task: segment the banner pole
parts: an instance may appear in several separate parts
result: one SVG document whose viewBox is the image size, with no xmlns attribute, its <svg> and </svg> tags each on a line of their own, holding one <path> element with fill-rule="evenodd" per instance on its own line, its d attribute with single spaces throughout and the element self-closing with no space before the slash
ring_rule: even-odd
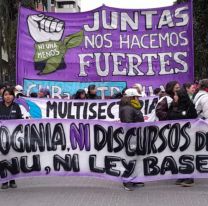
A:
<svg viewBox="0 0 208 206">
<path fill-rule="evenodd" d="M 19 30 L 20 20 L 21 5 L 21 0 L 19 0 L 18 5 L 18 15 L 17 30 L 16 45 L 16 82 L 15 80 L 16 84 L 20 84 L 23 82 L 19 82 L 18 75 L 19 77 L 18 72 L 19 67 L 18 64 L 18 57 L 19 47 L 18 49 L 19 45 L 19 34 L 18 30 L 19 32 L 18 28 Z"/>
</svg>

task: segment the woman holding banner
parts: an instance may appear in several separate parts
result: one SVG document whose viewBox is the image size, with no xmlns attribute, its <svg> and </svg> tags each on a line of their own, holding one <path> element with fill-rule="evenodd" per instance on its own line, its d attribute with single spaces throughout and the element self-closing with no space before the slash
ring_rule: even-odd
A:
<svg viewBox="0 0 208 206">
<path fill-rule="evenodd" d="M 197 111 L 198 117 L 204 119 L 208 119 L 208 79 L 204 79 L 199 82 L 199 90 L 195 97 L 194 97 L 193 101 L 195 105 Z"/>
<path fill-rule="evenodd" d="M 119 107 L 119 113 L 120 121 L 124 123 L 129 123 L 144 122 L 144 118 L 142 112 L 139 110 L 143 107 L 138 99 L 141 95 L 137 92 L 137 90 L 133 88 L 134 89 L 127 89 L 124 94 L 124 97 L 122 97 Z M 134 187 L 138 185 L 143 186 L 144 186 L 144 183 L 123 182 L 124 189 L 128 191 L 132 191 Z"/>
<path fill-rule="evenodd" d="M 15 95 L 12 88 L 6 88 L 3 93 L 2 96 L 2 100 L 0 103 L 0 119 L 3 120 L 20 119 L 22 119 L 22 115 L 21 110 L 18 104 L 14 102 L 15 96 Z M 15 182 L 15 180 L 10 180 L 8 185 L 8 182 L 6 182 L 2 184 L 1 189 L 8 189 L 9 187 L 12 188 L 16 188 L 17 186 Z"/>
<path fill-rule="evenodd" d="M 168 116 L 167 120 L 171 120 L 188 119 L 193 119 L 197 118 L 197 113 L 195 107 L 195 106 L 190 99 L 188 94 L 184 90 L 181 90 L 177 91 L 173 101 L 171 104 L 169 109 L 168 110 Z"/>
<path fill-rule="evenodd" d="M 177 91 L 174 97 L 173 101 L 170 106 L 168 110 L 168 116 L 167 120 L 171 120 L 188 119 L 193 119 L 197 118 L 197 112 L 195 108 L 195 106 L 192 102 L 189 96 L 186 91 L 181 89 L 182 90 Z M 180 185 L 186 187 L 191 187 L 194 183 L 194 179 L 192 178 L 189 178 L 185 179 L 179 179 L 176 181 L 176 185 Z"/>
<path fill-rule="evenodd" d="M 173 81 L 168 83 L 167 83 L 165 91 L 166 93 L 166 95 L 160 99 L 156 107 L 155 111 L 156 117 L 160 120 L 158 121 L 163 121 L 168 120 L 168 109 L 169 109 L 171 104 L 173 101 L 175 95 L 178 90 L 180 90 L 180 86 L 178 82 L 177 81 Z"/>
</svg>

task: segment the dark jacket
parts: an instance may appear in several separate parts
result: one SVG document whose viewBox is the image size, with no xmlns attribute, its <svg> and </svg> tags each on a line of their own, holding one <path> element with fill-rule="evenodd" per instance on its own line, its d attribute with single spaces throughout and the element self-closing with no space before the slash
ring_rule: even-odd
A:
<svg viewBox="0 0 208 206">
<path fill-rule="evenodd" d="M 0 104 L 0 119 L 2 120 L 17 119 L 22 119 L 22 115 L 21 110 L 18 104 L 14 102 L 8 107 L 5 105 L 3 101 L 1 101 Z"/>
<path fill-rule="evenodd" d="M 168 103 L 168 99 L 166 99 L 171 97 L 164 97 L 160 99 L 156 107 L 155 111 L 157 118 L 158 116 L 159 121 L 163 121 L 168 120 L 168 110 L 169 108 Z"/>
<path fill-rule="evenodd" d="M 93 99 L 91 100 L 95 99 L 99 99 L 101 98 L 96 95 L 87 93 L 89 94 L 87 94 L 87 99 Z"/>
<path fill-rule="evenodd" d="M 197 113 L 195 107 L 195 106 L 191 101 L 190 99 L 190 102 L 187 104 L 183 104 L 179 102 L 178 104 L 176 103 L 172 103 L 169 109 L 168 114 L 168 120 L 186 119 L 193 119 L 197 118 Z"/>
<path fill-rule="evenodd" d="M 140 109 L 136 109 L 133 105 L 127 103 L 123 103 L 121 99 L 121 101 L 119 107 L 119 113 L 120 121 L 124 123 L 129 123 L 144 122 L 144 118 L 142 112 L 141 113 Z"/>
</svg>

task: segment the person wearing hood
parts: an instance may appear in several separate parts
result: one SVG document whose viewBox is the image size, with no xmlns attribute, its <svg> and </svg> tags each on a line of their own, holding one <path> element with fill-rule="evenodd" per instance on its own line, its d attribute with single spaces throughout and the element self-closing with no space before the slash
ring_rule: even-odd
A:
<svg viewBox="0 0 208 206">
<path fill-rule="evenodd" d="M 134 87 L 141 96 L 142 97 L 146 97 L 147 96 L 144 90 L 143 89 L 142 85 L 137 83 L 138 84 L 134 84 L 133 89 Z"/>
<path fill-rule="evenodd" d="M 208 79 L 204 79 L 199 82 L 199 90 L 197 94 L 195 96 L 193 100 L 193 102 L 195 105 L 196 110 L 199 118 L 206 119 L 208 119 Z"/>
</svg>

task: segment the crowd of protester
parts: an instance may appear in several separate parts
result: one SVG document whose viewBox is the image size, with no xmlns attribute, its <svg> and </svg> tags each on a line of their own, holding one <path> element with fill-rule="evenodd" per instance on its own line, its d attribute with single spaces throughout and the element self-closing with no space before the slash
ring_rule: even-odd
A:
<svg viewBox="0 0 208 206">
<path fill-rule="evenodd" d="M 195 83 L 194 84 L 188 83 L 181 85 L 176 81 L 172 81 L 166 84 L 165 91 L 163 91 L 159 88 L 154 89 L 154 95 L 158 96 L 159 100 L 154 110 L 150 116 L 151 121 L 166 121 L 170 120 L 191 119 L 199 118 L 204 119 L 208 119 L 208 79 L 205 79 Z M 127 89 L 121 99 L 120 108 L 120 118 L 121 122 L 129 123 L 142 122 L 144 121 L 143 115 L 140 111 L 142 107 L 140 103 L 139 98 L 144 96 L 144 94 L 140 87 L 135 87 Z M 180 185 L 186 187 L 191 187 L 194 183 L 194 179 L 189 178 L 187 179 L 179 179 L 176 181 L 176 185 Z M 125 190 L 131 190 L 135 185 L 135 183 L 129 182 L 123 183 Z M 144 183 L 139 183 L 137 184 L 144 185 Z"/>
<path fill-rule="evenodd" d="M 151 114 L 149 121 L 162 121 L 186 119 L 196 119 L 194 118 L 208 119 L 208 79 L 204 79 L 194 83 L 188 83 L 181 85 L 176 81 L 168 82 L 164 90 L 157 88 L 154 91 L 154 95 L 157 96 L 159 100 Z M 144 117 L 141 108 L 143 107 L 143 103 L 139 98 L 147 96 L 141 84 L 135 84 L 130 88 L 126 88 L 121 92 L 114 95 L 110 98 L 120 99 L 119 112 L 120 121 L 124 123 L 131 123 L 144 122 Z M 0 103 L 0 120 L 18 119 L 22 119 L 23 116 L 19 105 L 14 102 L 15 98 L 26 97 L 26 96 L 21 85 L 17 85 L 14 87 L 4 84 L 0 84 L 0 95 L 2 99 Z M 73 96 L 72 98 L 78 100 L 88 99 L 95 100 L 100 98 L 97 94 L 97 89 L 95 85 L 89 85 L 87 90 L 83 89 L 79 89 Z M 31 93 L 29 97 L 38 98 L 51 98 L 50 91 L 46 88 L 41 88 L 38 93 Z M 194 179 L 180 179 L 176 181 L 176 185 L 191 186 L 194 184 Z M 122 184 L 126 190 L 131 190 L 137 184 L 144 186 L 144 183 L 136 183 L 126 182 Z M 17 188 L 15 181 L 15 180 L 2 184 L 2 189 L 13 188 Z"/>
</svg>

